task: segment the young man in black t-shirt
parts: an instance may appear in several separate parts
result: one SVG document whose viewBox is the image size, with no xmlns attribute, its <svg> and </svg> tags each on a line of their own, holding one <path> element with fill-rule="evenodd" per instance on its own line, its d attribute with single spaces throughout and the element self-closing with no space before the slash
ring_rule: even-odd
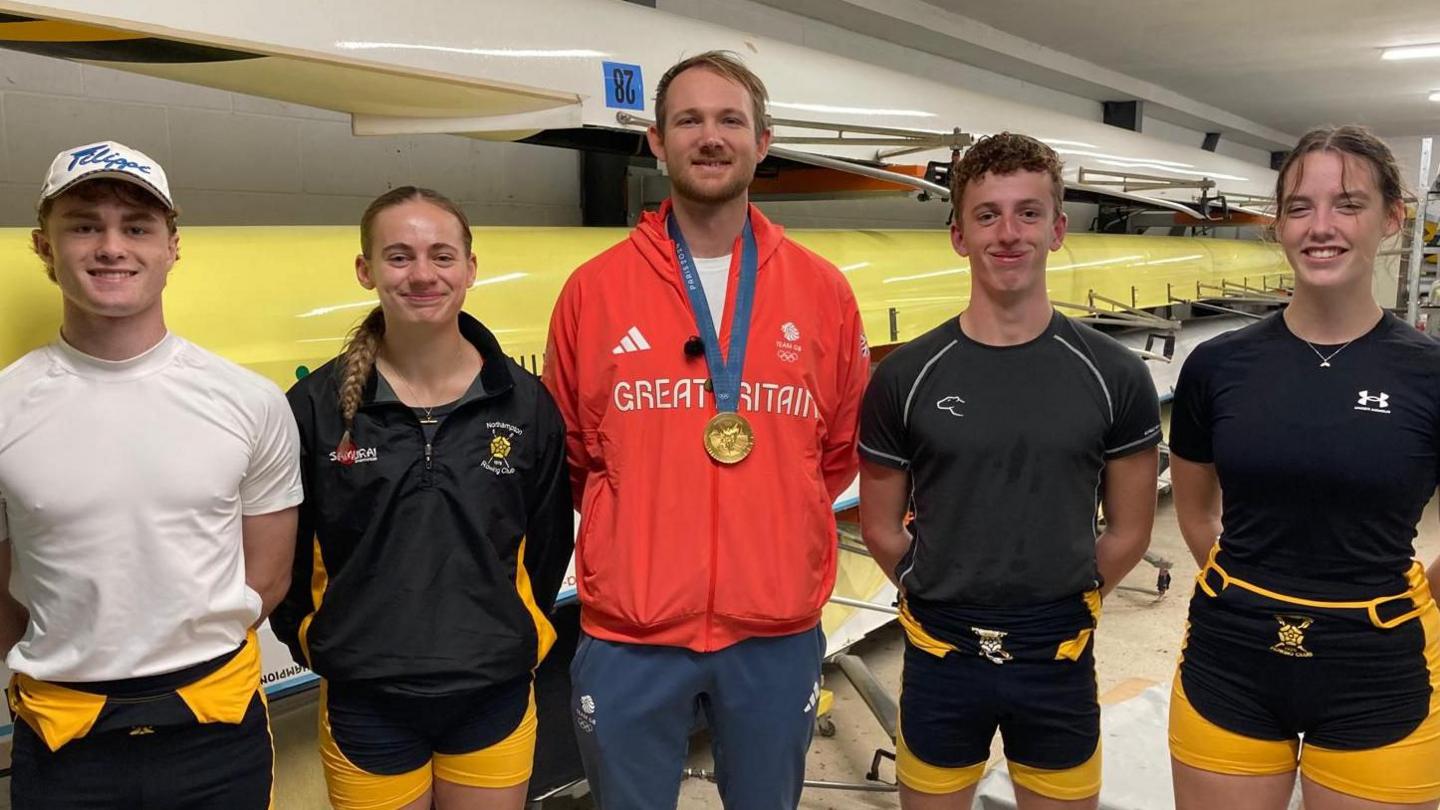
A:
<svg viewBox="0 0 1440 810">
<path fill-rule="evenodd" d="M 865 395 L 860 443 L 862 528 L 866 544 L 903 593 L 901 621 L 907 634 L 897 769 L 905 809 L 969 808 L 997 727 L 1002 734 L 1020 809 L 1096 807 L 1100 776 L 1099 716 L 1091 639 L 1103 595 L 1139 561 L 1148 545 L 1155 507 L 1159 415 L 1156 392 L 1141 359 L 1117 342 L 1054 311 L 1044 284 L 1047 255 L 1060 248 L 1066 231 L 1059 160 L 1052 149 L 1029 137 L 1005 133 L 983 139 L 969 150 L 952 171 L 955 250 L 970 260 L 971 300 L 965 312 L 897 350 L 881 364 Z M 1098 531 L 1097 509 L 1103 502 L 1108 527 Z M 904 523 L 913 502 L 914 522 Z"/>
</svg>

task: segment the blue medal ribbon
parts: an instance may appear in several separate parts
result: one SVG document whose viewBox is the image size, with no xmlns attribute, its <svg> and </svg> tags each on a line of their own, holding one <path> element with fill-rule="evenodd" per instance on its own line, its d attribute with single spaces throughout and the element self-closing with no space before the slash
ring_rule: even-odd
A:
<svg viewBox="0 0 1440 810">
<path fill-rule="evenodd" d="M 742 253 L 739 279 L 731 324 L 730 356 L 722 357 L 719 337 L 695 263 L 676 218 L 672 213 L 667 222 L 668 233 L 675 246 L 681 274 L 695 320 L 704 344 L 706 360 L 712 382 L 714 398 L 719 412 L 737 412 L 743 366 L 750 324 L 758 262 L 758 250 L 748 214 L 742 232 Z"/>
</svg>

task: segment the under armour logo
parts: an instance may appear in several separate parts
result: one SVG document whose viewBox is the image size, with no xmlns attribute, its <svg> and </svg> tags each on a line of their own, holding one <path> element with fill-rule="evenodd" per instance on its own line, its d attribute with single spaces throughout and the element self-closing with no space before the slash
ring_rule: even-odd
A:
<svg viewBox="0 0 1440 810">
<path fill-rule="evenodd" d="M 1315 621 L 1309 617 L 1286 615 L 1275 615 L 1274 617 L 1280 625 L 1278 632 L 1279 642 L 1270 648 L 1273 652 L 1290 657 L 1306 658 L 1313 657 L 1313 653 L 1305 649 L 1303 645 L 1305 641 L 1304 631 Z"/>
<path fill-rule="evenodd" d="M 1372 396 L 1368 390 L 1360 390 L 1355 410 L 1379 413 L 1390 413 L 1388 406 L 1389 393 L 1381 392 Z"/>
<path fill-rule="evenodd" d="M 998 631 L 975 627 L 970 628 L 979 638 L 979 654 L 995 664 L 1002 664 L 1013 659 L 1011 653 L 1003 649 L 1003 639 L 1008 633 L 1004 631 Z"/>
<path fill-rule="evenodd" d="M 963 417 L 964 414 L 958 410 L 959 406 L 964 405 L 965 401 L 959 397 L 954 395 L 944 397 L 936 402 L 936 407 L 941 410 L 946 411 L 957 417 Z"/>
</svg>

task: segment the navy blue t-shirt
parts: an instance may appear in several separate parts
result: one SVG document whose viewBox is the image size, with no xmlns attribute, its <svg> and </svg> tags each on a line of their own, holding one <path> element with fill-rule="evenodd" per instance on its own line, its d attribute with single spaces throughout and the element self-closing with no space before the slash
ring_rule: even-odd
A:
<svg viewBox="0 0 1440 810">
<path fill-rule="evenodd" d="M 1280 314 L 1200 344 L 1183 365 L 1175 393 L 1169 446 L 1176 456 L 1194 462 L 1213 463 L 1222 489 L 1223 508 L 1220 564 L 1232 574 L 1299 596 L 1322 599 L 1372 598 L 1406 590 L 1405 574 L 1414 556 L 1413 540 L 1424 507 L 1436 491 L 1440 452 L 1440 344 L 1387 313 L 1371 331 L 1346 346 L 1309 346 L 1289 330 Z M 1332 358 L 1324 368 L 1316 351 Z"/>
</svg>

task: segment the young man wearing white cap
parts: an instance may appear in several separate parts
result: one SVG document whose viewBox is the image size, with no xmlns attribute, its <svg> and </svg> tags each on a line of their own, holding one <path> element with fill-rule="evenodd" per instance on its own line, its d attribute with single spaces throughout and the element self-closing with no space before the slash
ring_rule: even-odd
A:
<svg viewBox="0 0 1440 810">
<path fill-rule="evenodd" d="M 254 629 L 287 590 L 300 492 L 297 433 L 284 397 L 273 384 L 166 331 L 161 296 L 178 251 L 175 210 L 163 169 L 145 154 L 115 142 L 102 142 L 63 151 L 55 159 L 42 188 L 33 246 L 63 297 L 61 336 L 0 372 L 0 581 L 10 581 L 13 562 L 19 600 L 0 589 L 0 646 L 13 673 L 8 699 L 15 718 L 11 788 L 14 808 L 265 808 L 271 804 L 272 756 Z"/>
</svg>

